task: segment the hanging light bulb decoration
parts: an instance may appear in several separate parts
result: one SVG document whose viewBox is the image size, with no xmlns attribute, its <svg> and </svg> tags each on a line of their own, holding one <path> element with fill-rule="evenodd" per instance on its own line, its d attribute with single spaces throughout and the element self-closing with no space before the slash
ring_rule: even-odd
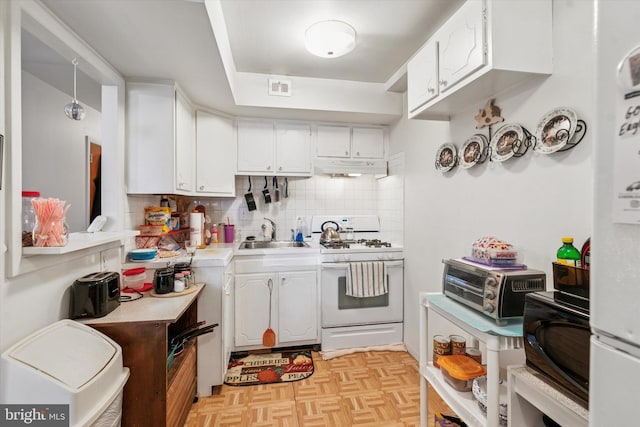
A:
<svg viewBox="0 0 640 427">
<path fill-rule="evenodd" d="M 75 120 L 82 120 L 85 116 L 85 111 L 83 107 L 78 103 L 76 96 L 77 70 L 77 65 L 78 63 L 77 58 L 74 58 L 72 62 L 74 66 L 74 77 L 73 84 L 74 82 L 73 100 L 65 106 L 65 113 L 68 118 Z"/>
</svg>

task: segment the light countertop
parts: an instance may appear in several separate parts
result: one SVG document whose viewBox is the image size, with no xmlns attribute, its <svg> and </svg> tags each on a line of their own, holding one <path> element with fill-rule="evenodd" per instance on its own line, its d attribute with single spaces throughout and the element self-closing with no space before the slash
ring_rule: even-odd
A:
<svg viewBox="0 0 640 427">
<path fill-rule="evenodd" d="M 87 319 L 78 319 L 79 322 L 90 325 L 116 323 L 147 322 L 166 322 L 170 323 L 175 322 L 198 296 L 205 285 L 201 283 L 196 285 L 197 291 L 174 297 L 156 297 L 152 296 L 151 291 L 144 292 L 142 298 L 127 302 L 121 302 L 119 307 L 104 317 Z M 134 297 L 137 294 L 125 294 Z"/>
<path fill-rule="evenodd" d="M 259 249 L 239 249 L 240 242 L 230 243 L 219 243 L 211 244 L 202 249 L 197 249 L 191 265 L 194 267 L 224 267 L 228 265 L 234 256 L 278 255 L 288 255 L 297 254 L 309 256 L 308 255 L 320 254 L 320 246 L 317 241 L 307 240 L 308 248 L 281 248 Z M 179 256 L 171 258 L 156 258 L 150 261 L 138 262 L 129 262 L 123 263 L 122 268 L 124 270 L 143 266 L 149 268 L 162 268 L 170 264 L 189 262 L 190 258 L 183 250 Z"/>
</svg>

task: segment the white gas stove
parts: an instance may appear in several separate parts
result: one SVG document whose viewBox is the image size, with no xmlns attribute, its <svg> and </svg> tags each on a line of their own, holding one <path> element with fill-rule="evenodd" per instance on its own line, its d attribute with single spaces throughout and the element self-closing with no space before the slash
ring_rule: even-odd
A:
<svg viewBox="0 0 640 427">
<path fill-rule="evenodd" d="M 329 350 L 403 343 L 403 246 L 381 240 L 379 217 L 372 215 L 335 215 L 333 216 L 314 216 L 311 220 L 311 231 L 315 239 L 320 240 L 323 224 L 337 229 L 340 233 L 340 240 L 321 244 L 320 254 L 321 258 L 322 330 L 322 349 Z M 385 272 L 389 291 L 373 296 L 354 296 L 347 294 L 347 283 L 350 279 L 353 268 L 360 268 L 364 265 L 375 265 Z"/>
<path fill-rule="evenodd" d="M 328 215 L 326 216 L 312 216 L 311 221 L 311 232 L 315 240 L 319 241 L 323 230 L 323 225 L 334 228 L 337 224 L 340 235 L 340 240 L 321 244 L 321 262 L 341 262 L 387 260 L 398 260 L 403 259 L 403 249 L 401 245 L 381 239 L 379 218 L 375 215 Z"/>
</svg>

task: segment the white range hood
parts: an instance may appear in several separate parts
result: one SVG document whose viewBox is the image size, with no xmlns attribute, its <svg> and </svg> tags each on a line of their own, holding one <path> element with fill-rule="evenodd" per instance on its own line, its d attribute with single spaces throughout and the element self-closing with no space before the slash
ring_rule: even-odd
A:
<svg viewBox="0 0 640 427">
<path fill-rule="evenodd" d="M 378 160 L 372 159 L 368 160 L 346 159 L 338 159 L 316 158 L 314 162 L 314 174 L 318 175 L 351 176 L 355 176 L 365 174 L 370 174 L 382 176 L 387 176 L 387 160 Z"/>
</svg>

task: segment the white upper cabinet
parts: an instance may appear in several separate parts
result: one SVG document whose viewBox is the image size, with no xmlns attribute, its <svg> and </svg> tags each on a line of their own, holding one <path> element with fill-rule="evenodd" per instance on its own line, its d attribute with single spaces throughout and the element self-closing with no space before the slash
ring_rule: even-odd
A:
<svg viewBox="0 0 640 427">
<path fill-rule="evenodd" d="M 274 126 L 272 122 L 246 121 L 239 121 L 237 127 L 237 169 L 239 173 L 246 172 L 272 173 L 275 168 L 274 133 Z"/>
<path fill-rule="evenodd" d="M 384 140 L 384 130 L 381 128 L 366 128 L 354 127 L 352 130 L 352 157 L 357 158 L 374 158 L 381 159 L 385 157 Z"/>
<path fill-rule="evenodd" d="M 271 121 L 260 121 L 240 120 L 237 126 L 237 170 L 238 174 L 284 175 L 293 176 L 311 176 L 311 149 L 310 126 L 305 124 L 276 123 Z"/>
<path fill-rule="evenodd" d="M 408 118 L 448 120 L 450 116 L 476 103 L 481 107 L 499 92 L 536 77 L 552 74 L 552 0 L 523 0 L 513 1 L 491 0 L 467 0 L 454 15 L 442 25 L 409 62 L 407 66 L 408 96 Z M 438 85 L 434 85 L 434 75 Z"/>
<path fill-rule="evenodd" d="M 407 64 L 408 104 L 409 115 L 418 108 L 437 96 L 439 93 L 437 51 L 437 41 L 433 39 L 429 40 Z"/>
<path fill-rule="evenodd" d="M 194 191 L 195 171 L 194 165 L 195 153 L 195 116 L 194 111 L 186 97 L 177 90 L 175 94 L 176 100 L 175 138 L 176 190 L 190 192 Z"/>
<path fill-rule="evenodd" d="M 441 93 L 446 91 L 467 76 L 481 67 L 485 64 L 485 52 L 483 8 L 483 2 L 475 0 L 468 2 L 449 20 L 442 26 L 438 33 L 439 88 Z"/>
<path fill-rule="evenodd" d="M 193 109 L 188 101 L 173 84 L 131 82 L 126 84 L 126 95 L 127 189 L 128 194 L 188 194 L 194 191 L 195 122 Z"/>
<path fill-rule="evenodd" d="M 328 157 L 349 158 L 351 155 L 351 128 L 346 126 L 324 126 L 317 126 L 317 134 L 316 155 L 322 157 Z"/>
<path fill-rule="evenodd" d="M 215 197 L 235 197 L 236 142 L 233 119 L 198 110 L 196 114 L 196 193 L 203 195 Z"/>
<path fill-rule="evenodd" d="M 286 173 L 311 174 L 311 133 L 310 126 L 306 124 L 292 124 L 276 123 L 276 157 L 277 163 L 276 174 Z"/>
<path fill-rule="evenodd" d="M 348 159 L 355 159 L 359 158 L 368 159 L 383 159 L 385 156 L 385 133 L 384 128 L 378 127 L 359 127 L 321 125 L 317 126 L 316 151 L 316 157 L 322 157 Z"/>
</svg>

